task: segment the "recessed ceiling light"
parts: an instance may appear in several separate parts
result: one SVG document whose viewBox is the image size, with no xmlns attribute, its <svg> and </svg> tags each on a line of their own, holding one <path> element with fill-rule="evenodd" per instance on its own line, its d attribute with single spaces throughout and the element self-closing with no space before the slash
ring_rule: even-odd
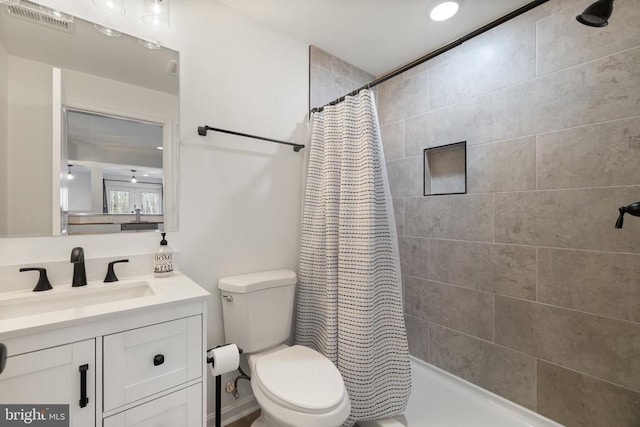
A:
<svg viewBox="0 0 640 427">
<path fill-rule="evenodd" d="M 109 37 L 116 37 L 121 35 L 122 34 L 118 31 L 98 24 L 95 24 L 94 26 L 96 30 L 105 35 Z"/>
<path fill-rule="evenodd" d="M 138 42 L 143 46 L 149 49 L 155 50 L 156 49 L 160 49 L 160 43 L 156 40 L 152 40 L 138 39 Z"/>
<path fill-rule="evenodd" d="M 453 1 L 448 1 L 439 4 L 433 8 L 430 14 L 430 18 L 435 21 L 443 21 L 448 19 L 452 17 L 458 12 L 459 6 L 457 2 Z"/>
<path fill-rule="evenodd" d="M 157 146 L 156 148 L 159 150 L 163 150 L 163 146 Z"/>
</svg>

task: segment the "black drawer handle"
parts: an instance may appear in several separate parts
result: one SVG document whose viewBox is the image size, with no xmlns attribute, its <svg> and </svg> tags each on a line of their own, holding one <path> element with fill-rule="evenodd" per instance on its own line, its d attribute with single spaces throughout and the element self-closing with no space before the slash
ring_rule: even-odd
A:
<svg viewBox="0 0 640 427">
<path fill-rule="evenodd" d="M 164 355 L 160 354 L 159 354 L 155 356 L 153 362 L 155 367 L 163 364 L 165 360 L 164 357 Z"/>
<path fill-rule="evenodd" d="M 89 367 L 88 364 L 86 364 L 79 367 L 80 375 L 81 375 L 80 380 L 80 393 L 81 397 L 78 405 L 82 408 L 86 407 L 89 401 L 87 394 L 87 371 Z"/>
</svg>

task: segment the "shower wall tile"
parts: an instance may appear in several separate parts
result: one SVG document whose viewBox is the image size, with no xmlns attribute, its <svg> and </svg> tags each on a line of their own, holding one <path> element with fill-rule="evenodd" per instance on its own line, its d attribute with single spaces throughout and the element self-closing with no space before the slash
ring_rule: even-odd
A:
<svg viewBox="0 0 640 427">
<path fill-rule="evenodd" d="M 630 118 L 539 135 L 537 141 L 537 164 L 538 188 L 542 189 L 629 185 L 640 184 L 640 170 L 637 166 L 640 162 L 640 117 Z"/>
<path fill-rule="evenodd" d="M 379 119 L 382 126 L 423 113 L 428 110 L 428 73 L 421 73 L 400 82 L 392 86 L 385 86 L 379 90 Z"/>
<path fill-rule="evenodd" d="M 538 399 L 538 411 L 543 415 L 558 421 L 568 427 L 601 427 L 605 426 L 628 427 L 637 427 L 640 420 L 640 393 L 616 386 L 543 361 L 538 361 L 537 369 Z"/>
<path fill-rule="evenodd" d="M 469 242 L 432 239 L 430 243 L 429 264 L 429 279 L 440 282 L 521 298 L 535 300 L 536 296 L 536 251 L 534 247 Z"/>
<path fill-rule="evenodd" d="M 346 62 L 323 51 L 315 46 L 310 46 L 310 105 L 312 108 L 324 105 L 360 87 L 373 80 L 373 76 Z"/>
<path fill-rule="evenodd" d="M 400 121 L 393 124 L 381 127 L 381 136 L 385 158 L 386 161 L 396 160 L 404 157 L 404 122 Z"/>
<path fill-rule="evenodd" d="M 428 354 L 428 322 L 411 316 L 405 316 L 405 323 L 407 334 L 407 338 L 410 354 L 422 360 L 427 360 Z"/>
<path fill-rule="evenodd" d="M 617 207 L 628 204 L 631 200 L 636 200 L 640 191 L 640 187 L 613 187 L 588 189 L 510 193 L 495 193 L 495 242 L 565 248 L 602 250 L 616 252 L 640 252 L 640 221 L 625 221 L 623 233 L 613 227 L 618 216 Z"/>
<path fill-rule="evenodd" d="M 513 140 L 468 147 L 467 157 L 468 171 L 468 193 L 534 190 L 536 186 L 536 137 L 532 136 Z"/>
<path fill-rule="evenodd" d="M 424 185 L 422 181 L 423 173 L 423 161 L 422 157 L 411 157 L 387 162 L 387 171 L 391 194 L 393 198 L 402 197 L 415 197 L 423 195 Z"/>
<path fill-rule="evenodd" d="M 429 260 L 429 239 L 412 237 L 399 237 L 399 248 L 401 263 L 402 274 L 406 276 L 411 276 L 426 279 L 428 278 Z"/>
<path fill-rule="evenodd" d="M 560 249 L 538 248 L 538 300 L 553 305 L 575 309 L 609 317 L 640 322 L 640 255 L 579 251 Z"/>
<path fill-rule="evenodd" d="M 468 42 L 464 49 L 465 53 L 449 62 L 430 70 L 430 108 L 434 109 L 519 83 L 535 78 L 535 24 L 525 25 L 505 30 L 492 30 Z"/>
<path fill-rule="evenodd" d="M 495 343 L 560 365 L 640 392 L 640 324 L 605 318 L 593 315 L 522 300 L 496 296 L 495 305 Z"/>
<path fill-rule="evenodd" d="M 635 0 L 616 1 L 611 25 L 597 30 L 583 25 L 576 25 L 576 15 L 586 8 L 590 2 L 586 1 L 579 7 L 566 9 L 543 20 L 538 23 L 537 41 L 538 45 L 538 74 L 543 75 L 629 49 L 636 47 L 640 38 L 640 10 Z"/>
<path fill-rule="evenodd" d="M 310 63 L 313 65 L 322 67 L 330 71 L 332 70 L 332 65 L 335 57 L 332 55 L 314 46 L 310 46 Z"/>
<path fill-rule="evenodd" d="M 493 194 L 467 194 L 465 195 L 449 195 L 424 197 L 407 199 L 405 203 L 405 231 L 407 235 L 433 238 L 493 242 Z"/>
<path fill-rule="evenodd" d="M 330 70 L 311 64 L 311 74 L 316 82 L 312 86 L 310 96 L 312 101 L 311 106 L 312 108 L 324 105 L 332 101 L 342 95 L 335 95 L 338 94 L 343 94 L 348 92 L 351 85 L 351 81 L 342 76 L 334 75 Z"/>
<path fill-rule="evenodd" d="M 405 204 L 404 199 L 400 198 L 396 198 L 392 200 L 395 220 L 397 234 L 401 236 L 405 234 Z"/>
<path fill-rule="evenodd" d="M 640 49 L 635 49 L 581 65 L 496 92 L 495 99 L 495 136 L 497 140 L 507 139 L 622 118 L 640 115 L 640 103 L 636 94 L 640 93 Z"/>
<path fill-rule="evenodd" d="M 424 149 L 463 141 L 467 141 L 467 146 L 493 141 L 493 94 L 478 97 L 453 105 L 430 111 L 425 114 L 406 120 L 405 151 L 406 156 L 421 155 Z"/>
<path fill-rule="evenodd" d="M 529 356 L 435 325 L 430 325 L 429 332 L 429 357 L 428 362 L 484 388 L 531 409 L 535 408 L 536 397 L 535 384 L 535 359 Z"/>
<path fill-rule="evenodd" d="M 493 297 L 489 294 L 469 289 L 448 285 L 411 277 L 406 277 L 406 309 L 408 315 L 441 325 L 450 328 L 487 340 L 491 340 L 493 336 Z"/>
</svg>

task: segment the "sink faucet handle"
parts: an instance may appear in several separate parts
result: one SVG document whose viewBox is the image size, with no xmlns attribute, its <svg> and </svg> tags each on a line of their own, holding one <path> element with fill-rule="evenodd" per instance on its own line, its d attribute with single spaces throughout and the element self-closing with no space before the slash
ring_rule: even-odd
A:
<svg viewBox="0 0 640 427">
<path fill-rule="evenodd" d="M 108 269 L 107 274 L 104 280 L 105 283 L 111 282 L 115 282 L 119 280 L 116 275 L 114 269 L 114 264 L 119 263 L 127 263 L 130 261 L 127 259 L 123 259 L 114 261 L 108 263 Z"/>
<path fill-rule="evenodd" d="M 48 279 L 46 269 L 44 268 L 20 268 L 19 272 L 32 271 L 39 271 L 40 275 L 39 274 L 39 279 L 33 291 L 33 292 L 37 292 L 50 290 L 53 288 Z"/>
</svg>

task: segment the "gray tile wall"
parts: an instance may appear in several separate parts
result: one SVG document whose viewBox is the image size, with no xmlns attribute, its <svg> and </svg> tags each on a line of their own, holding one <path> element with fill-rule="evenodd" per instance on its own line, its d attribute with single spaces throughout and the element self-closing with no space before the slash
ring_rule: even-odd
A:
<svg viewBox="0 0 640 427">
<path fill-rule="evenodd" d="M 310 46 L 310 108 L 320 107 L 374 80 L 374 76 L 336 57 L 329 54 L 314 46 Z"/>
<path fill-rule="evenodd" d="M 614 229 L 618 207 L 640 200 L 640 1 L 617 0 L 609 26 L 601 30 L 582 26 L 574 18 L 593 0 L 554 0 L 384 84 L 379 89 L 379 113 L 399 236 L 405 292 L 405 311 L 411 354 L 571 427 L 640 426 L 640 218 L 628 217 L 622 230 Z M 468 195 L 422 197 L 422 149 L 462 141 L 468 142 Z"/>
</svg>

